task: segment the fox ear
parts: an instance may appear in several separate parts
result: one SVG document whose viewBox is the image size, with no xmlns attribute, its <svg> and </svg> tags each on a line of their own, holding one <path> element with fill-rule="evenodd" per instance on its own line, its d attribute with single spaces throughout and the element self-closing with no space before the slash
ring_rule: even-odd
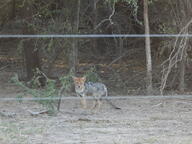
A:
<svg viewBox="0 0 192 144">
<path fill-rule="evenodd" d="M 82 78 L 85 82 L 86 80 L 86 76 L 83 76 Z"/>
<path fill-rule="evenodd" d="M 72 76 L 73 80 L 76 80 L 77 78 L 78 77 Z"/>
</svg>

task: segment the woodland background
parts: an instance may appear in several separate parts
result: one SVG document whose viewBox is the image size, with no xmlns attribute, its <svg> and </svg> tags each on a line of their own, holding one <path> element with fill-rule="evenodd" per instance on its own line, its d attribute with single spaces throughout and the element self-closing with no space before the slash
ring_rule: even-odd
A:
<svg viewBox="0 0 192 144">
<path fill-rule="evenodd" d="M 0 70 L 9 71 L 18 73 L 20 80 L 28 81 L 32 79 L 35 74 L 34 69 L 38 68 L 51 79 L 57 79 L 63 75 L 67 75 L 71 69 L 75 75 L 82 76 L 89 72 L 96 74 L 97 79 L 106 84 L 109 89 L 111 94 L 139 95 L 143 95 L 147 94 L 146 88 L 147 78 L 145 38 L 115 38 L 5 38 L 0 38 Z M 144 11 L 144 0 L 47 0 L 0 0 L 0 34 L 145 34 Z M 151 94 L 162 94 L 183 93 L 187 94 L 191 92 L 191 81 L 192 77 L 191 72 L 192 68 L 191 57 L 192 59 L 191 37 L 155 37 L 150 39 L 150 45 L 152 61 L 152 87 Z M 192 12 L 192 0 L 148 0 L 148 7 L 149 26 L 151 34 L 191 34 Z"/>
</svg>

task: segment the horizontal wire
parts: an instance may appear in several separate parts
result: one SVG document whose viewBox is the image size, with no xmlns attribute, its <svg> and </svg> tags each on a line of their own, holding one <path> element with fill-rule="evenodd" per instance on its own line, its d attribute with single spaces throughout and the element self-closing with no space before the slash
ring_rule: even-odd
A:
<svg viewBox="0 0 192 144">
<path fill-rule="evenodd" d="M 17 34 L 2 34 L 1 33 L 0 38 L 112 38 L 117 37 L 121 38 L 119 37 L 130 38 L 136 38 L 153 37 L 192 37 L 192 34 L 148 34 L 150 35 L 142 34 L 41 34 L 33 35 Z"/>
<path fill-rule="evenodd" d="M 102 99 L 118 100 L 119 99 L 176 99 L 174 98 L 182 99 L 191 98 L 192 100 L 192 95 L 170 95 L 162 96 L 164 95 L 148 96 L 143 96 L 139 95 L 141 96 L 112 96 L 102 97 Z M 58 99 L 65 100 L 78 100 L 82 97 L 72 96 L 62 96 L 64 97 L 59 98 L 61 97 L 46 97 L 42 98 L 38 97 L 28 98 L 25 97 L 21 98 L 0 98 L 0 101 L 20 101 L 18 100 L 27 101 L 31 101 L 48 100 L 60 100 Z M 87 99 L 94 99 L 96 98 L 92 96 L 88 96 L 88 97 L 85 98 Z"/>
</svg>

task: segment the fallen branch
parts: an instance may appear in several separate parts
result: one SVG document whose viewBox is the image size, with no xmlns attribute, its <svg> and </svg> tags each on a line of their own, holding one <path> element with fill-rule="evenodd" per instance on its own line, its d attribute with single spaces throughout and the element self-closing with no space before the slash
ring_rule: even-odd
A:
<svg viewBox="0 0 192 144">
<path fill-rule="evenodd" d="M 11 117 L 12 118 L 16 116 L 16 113 L 6 112 L 7 111 L 2 111 L 1 113 L 0 111 L 0 116 L 5 117 Z"/>
<path fill-rule="evenodd" d="M 44 110 L 37 112 L 33 112 L 35 111 L 28 110 L 28 111 L 32 116 L 36 116 L 42 114 L 47 114 L 48 112 L 48 110 Z"/>
</svg>

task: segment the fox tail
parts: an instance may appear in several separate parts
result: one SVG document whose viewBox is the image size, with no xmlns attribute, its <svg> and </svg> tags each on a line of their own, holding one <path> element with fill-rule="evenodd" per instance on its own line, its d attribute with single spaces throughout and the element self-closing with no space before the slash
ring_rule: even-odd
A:
<svg viewBox="0 0 192 144">
<path fill-rule="evenodd" d="M 111 105 L 113 108 L 121 110 L 120 109 L 122 108 L 118 107 L 112 103 L 109 99 L 105 99 L 107 103 Z M 108 95 L 108 91 L 106 87 L 105 88 L 105 97 L 109 96 Z"/>
</svg>

